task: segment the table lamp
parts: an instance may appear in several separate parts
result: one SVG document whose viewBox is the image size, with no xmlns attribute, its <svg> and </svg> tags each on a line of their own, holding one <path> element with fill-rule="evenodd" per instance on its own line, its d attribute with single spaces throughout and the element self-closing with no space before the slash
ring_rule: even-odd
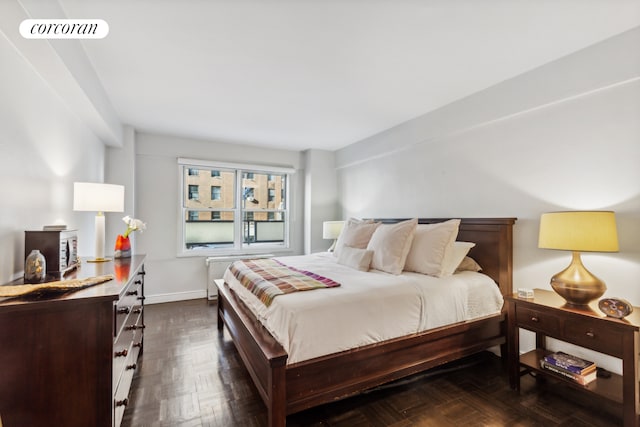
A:
<svg viewBox="0 0 640 427">
<path fill-rule="evenodd" d="M 328 250 L 329 252 L 333 252 L 338 238 L 342 230 L 344 225 L 344 221 L 324 221 L 323 224 L 323 239 L 332 239 L 334 240 L 331 246 Z"/>
<path fill-rule="evenodd" d="M 606 284 L 586 269 L 581 260 L 580 252 L 617 252 L 619 248 L 617 234 L 615 216 L 614 212 L 608 211 L 570 211 L 545 213 L 541 216 L 539 234 L 539 248 L 573 251 L 572 260 L 568 267 L 551 278 L 551 287 L 570 304 L 577 305 L 585 305 L 603 295 L 606 290 Z"/>
<path fill-rule="evenodd" d="M 103 212 L 124 212 L 124 186 L 118 185 L 99 183 L 74 182 L 74 196 L 73 211 L 92 211 L 97 212 L 95 219 L 95 258 L 87 260 L 90 262 L 103 262 L 111 260 L 105 257 L 105 218 Z"/>
</svg>

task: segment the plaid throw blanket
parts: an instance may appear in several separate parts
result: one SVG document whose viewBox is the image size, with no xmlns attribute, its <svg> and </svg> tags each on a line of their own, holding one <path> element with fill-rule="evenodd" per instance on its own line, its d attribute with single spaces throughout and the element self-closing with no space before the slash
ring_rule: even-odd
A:
<svg viewBox="0 0 640 427">
<path fill-rule="evenodd" d="M 327 288 L 340 286 L 340 284 L 330 279 L 311 272 L 298 269 L 285 265 L 274 259 L 235 260 L 229 267 L 231 273 L 238 279 L 241 284 L 255 295 L 265 306 L 270 306 L 276 296 L 299 291 L 303 291 L 321 288 Z"/>
</svg>

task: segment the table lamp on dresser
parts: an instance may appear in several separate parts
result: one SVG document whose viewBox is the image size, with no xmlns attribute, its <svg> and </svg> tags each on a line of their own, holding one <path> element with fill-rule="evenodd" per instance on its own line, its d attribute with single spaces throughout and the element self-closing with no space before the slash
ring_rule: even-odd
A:
<svg viewBox="0 0 640 427">
<path fill-rule="evenodd" d="M 110 261 L 110 259 L 105 257 L 105 218 L 103 212 L 124 212 L 124 186 L 100 183 L 74 182 L 74 194 L 73 211 L 90 211 L 97 212 L 95 219 L 95 258 L 88 260 L 90 262 L 101 262 Z"/>
</svg>

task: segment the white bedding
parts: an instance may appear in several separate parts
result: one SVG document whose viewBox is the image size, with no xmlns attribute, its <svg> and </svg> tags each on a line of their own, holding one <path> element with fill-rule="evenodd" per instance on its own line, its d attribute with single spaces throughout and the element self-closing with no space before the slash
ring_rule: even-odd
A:
<svg viewBox="0 0 640 427">
<path fill-rule="evenodd" d="M 441 279 L 417 273 L 405 272 L 398 276 L 374 270 L 363 272 L 337 263 L 336 258 L 327 252 L 309 255 L 276 258 L 284 264 L 319 274 L 339 282 L 340 287 L 298 292 L 276 297 L 270 306 L 266 307 L 227 270 L 223 278 L 289 354 L 288 363 L 290 364 L 341 351 L 398 337 L 453 323 L 499 313 L 503 304 L 503 299 L 496 284 L 486 275 L 474 272 L 462 272 Z"/>
</svg>

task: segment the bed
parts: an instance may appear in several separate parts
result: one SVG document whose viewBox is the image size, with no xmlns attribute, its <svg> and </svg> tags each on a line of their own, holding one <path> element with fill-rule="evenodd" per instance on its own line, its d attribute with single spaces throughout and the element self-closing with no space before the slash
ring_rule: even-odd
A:
<svg viewBox="0 0 640 427">
<path fill-rule="evenodd" d="M 385 340 L 326 355 L 289 363 L 289 355 L 285 349 L 263 325 L 235 291 L 225 281 L 216 281 L 219 291 L 218 306 L 218 330 L 226 327 L 268 410 L 268 426 L 286 426 L 286 416 L 315 406 L 354 395 L 362 391 L 448 362 L 499 345 L 505 355 L 506 333 L 504 310 L 498 313 Z M 498 286 L 501 296 L 512 293 L 512 229 L 515 218 L 462 219 L 457 239 L 477 243 L 468 254 L 483 267 L 483 273 L 492 278 Z M 418 219 L 420 224 L 441 223 L 447 219 Z M 381 223 L 396 223 L 403 220 L 385 218 Z"/>
</svg>

